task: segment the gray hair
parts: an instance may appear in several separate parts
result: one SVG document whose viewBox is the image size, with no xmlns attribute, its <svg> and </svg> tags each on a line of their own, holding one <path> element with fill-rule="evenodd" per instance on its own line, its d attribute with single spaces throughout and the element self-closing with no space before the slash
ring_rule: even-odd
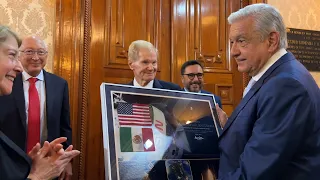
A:
<svg viewBox="0 0 320 180">
<path fill-rule="evenodd" d="M 3 25 L 0 25 L 0 43 L 2 43 L 6 41 L 9 36 L 13 36 L 16 40 L 18 44 L 18 47 L 20 47 L 21 43 L 21 39 L 19 38 L 17 34 L 8 27 Z"/>
<path fill-rule="evenodd" d="M 151 52 L 156 52 L 157 56 L 158 55 L 158 51 L 154 46 L 154 45 L 147 41 L 141 40 L 138 40 L 134 41 L 130 44 L 128 52 L 128 59 L 132 61 L 136 61 L 139 57 L 139 50 L 142 49 L 147 49 Z"/>
<path fill-rule="evenodd" d="M 258 4 L 253 4 L 245 7 L 237 11 L 232 13 L 228 18 L 229 25 L 230 24 L 232 24 L 237 21 L 248 17 L 252 17 L 254 19 L 256 28 L 254 29 L 260 33 L 262 40 L 266 39 L 271 32 L 274 31 L 278 32 L 280 35 L 279 44 L 279 48 L 286 48 L 287 46 L 287 38 L 286 29 L 281 15 L 277 9 L 267 4 L 260 3 Z"/>
</svg>

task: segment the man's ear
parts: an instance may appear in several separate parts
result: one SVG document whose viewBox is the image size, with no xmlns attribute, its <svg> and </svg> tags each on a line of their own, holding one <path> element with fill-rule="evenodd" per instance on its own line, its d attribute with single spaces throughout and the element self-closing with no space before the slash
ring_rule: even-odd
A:
<svg viewBox="0 0 320 180">
<path fill-rule="evenodd" d="M 128 64 L 130 69 L 133 70 L 133 64 L 132 66 L 133 62 L 133 61 L 129 59 L 128 60 Z"/>
<path fill-rule="evenodd" d="M 269 43 L 269 51 L 272 52 L 276 51 L 279 47 L 280 40 L 280 36 L 279 32 L 271 32 L 269 35 L 268 41 Z"/>
<path fill-rule="evenodd" d="M 181 75 L 181 76 L 181 80 L 183 83 L 184 79 L 183 75 Z"/>
</svg>

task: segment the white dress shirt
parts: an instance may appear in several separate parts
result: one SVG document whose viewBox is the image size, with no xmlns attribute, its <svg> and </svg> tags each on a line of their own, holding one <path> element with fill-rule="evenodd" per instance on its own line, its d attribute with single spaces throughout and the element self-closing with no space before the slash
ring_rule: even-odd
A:
<svg viewBox="0 0 320 180">
<path fill-rule="evenodd" d="M 40 105 L 40 141 L 43 142 L 42 136 L 43 130 L 43 129 L 47 127 L 42 127 L 47 123 L 44 123 L 45 119 L 45 111 L 46 109 L 45 104 L 46 99 L 45 92 L 45 84 L 44 77 L 42 69 L 41 71 L 37 77 L 34 77 L 38 79 L 35 84 L 37 90 L 39 95 Z M 29 98 L 29 94 L 28 92 L 30 84 L 29 83 L 28 79 L 33 77 L 26 72 L 24 71 L 23 70 L 22 75 L 23 85 L 25 101 L 26 119 L 26 125 L 28 125 L 28 116 Z"/>
<path fill-rule="evenodd" d="M 134 79 L 133 83 L 134 87 L 136 87 L 147 88 L 152 89 L 153 87 L 154 80 L 150 81 L 146 86 L 142 86 L 137 82 L 135 78 Z"/>
<path fill-rule="evenodd" d="M 243 97 L 245 96 L 246 92 L 248 92 L 252 86 L 253 86 L 255 82 L 257 82 L 270 67 L 278 60 L 284 55 L 288 52 L 283 48 L 279 50 L 275 53 L 275 54 L 270 57 L 270 58 L 256 75 L 252 77 L 253 78 L 249 81 L 254 83 L 252 84 L 248 84 L 248 85 L 245 89 L 243 93 Z"/>
<path fill-rule="evenodd" d="M 288 52 L 283 48 L 279 50 L 272 56 L 271 57 L 265 64 L 262 68 L 257 75 L 253 76 L 252 78 L 257 82 L 270 67 L 278 60 L 284 55 Z"/>
</svg>

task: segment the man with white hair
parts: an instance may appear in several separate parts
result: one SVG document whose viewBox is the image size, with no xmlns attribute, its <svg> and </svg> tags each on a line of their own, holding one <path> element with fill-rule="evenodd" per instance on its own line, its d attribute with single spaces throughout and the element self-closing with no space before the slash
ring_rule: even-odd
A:
<svg viewBox="0 0 320 180">
<path fill-rule="evenodd" d="M 156 48 L 149 42 L 142 40 L 138 40 L 133 42 L 132 42 L 130 46 L 129 45 L 128 60 L 128 64 L 131 70 L 133 71 L 134 75 L 134 80 L 128 84 L 132 85 L 136 87 L 153 88 L 167 89 L 174 90 L 180 90 L 181 88 L 177 85 L 172 83 L 159 80 L 155 79 L 156 74 L 157 70 L 158 52 Z"/>
<path fill-rule="evenodd" d="M 65 149 L 72 143 L 72 131 L 70 125 L 70 121 L 69 98 L 67 81 L 55 75 L 45 71 L 44 68 L 47 62 L 48 54 L 47 47 L 44 41 L 38 37 L 34 36 L 30 36 L 23 39 L 22 43 L 19 49 L 20 53 L 19 58 L 24 70 L 21 74 L 17 75 L 13 85 L 12 94 L 8 96 L 4 96 L 0 97 L 0 111 L 0 130 L 23 150 L 27 153 L 38 143 L 42 143 L 45 141 L 52 141 L 59 137 L 67 137 L 67 141 L 63 145 Z M 65 171 L 61 174 L 60 179 L 70 179 L 72 174 L 72 165 L 70 162 L 66 167 Z M 6 119 L 10 119 L 10 121 L 3 121 Z"/>
<path fill-rule="evenodd" d="M 315 180 L 320 178 L 320 92 L 319 88 L 308 71 L 291 53 L 285 50 L 287 43 L 286 29 L 280 14 L 274 7 L 266 4 L 253 4 L 231 14 L 228 19 L 230 26 L 230 53 L 237 63 L 239 71 L 248 73 L 251 79 L 242 100 L 225 124 L 219 143 L 221 152 L 220 160 L 219 179 L 223 180 L 228 179 L 234 180 L 239 179 L 273 180 L 277 179 L 304 180 Z M 220 120 L 225 121 L 226 117 L 220 112 Z"/>
</svg>

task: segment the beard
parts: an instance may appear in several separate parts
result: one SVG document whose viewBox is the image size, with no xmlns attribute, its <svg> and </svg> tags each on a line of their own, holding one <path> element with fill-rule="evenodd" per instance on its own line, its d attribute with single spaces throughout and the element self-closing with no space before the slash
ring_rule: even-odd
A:
<svg viewBox="0 0 320 180">
<path fill-rule="evenodd" d="M 202 83 L 199 81 L 192 81 L 194 82 L 190 82 L 188 85 L 187 89 L 192 92 L 197 92 L 201 90 L 202 88 Z M 195 86 L 196 85 L 198 86 Z"/>
</svg>

